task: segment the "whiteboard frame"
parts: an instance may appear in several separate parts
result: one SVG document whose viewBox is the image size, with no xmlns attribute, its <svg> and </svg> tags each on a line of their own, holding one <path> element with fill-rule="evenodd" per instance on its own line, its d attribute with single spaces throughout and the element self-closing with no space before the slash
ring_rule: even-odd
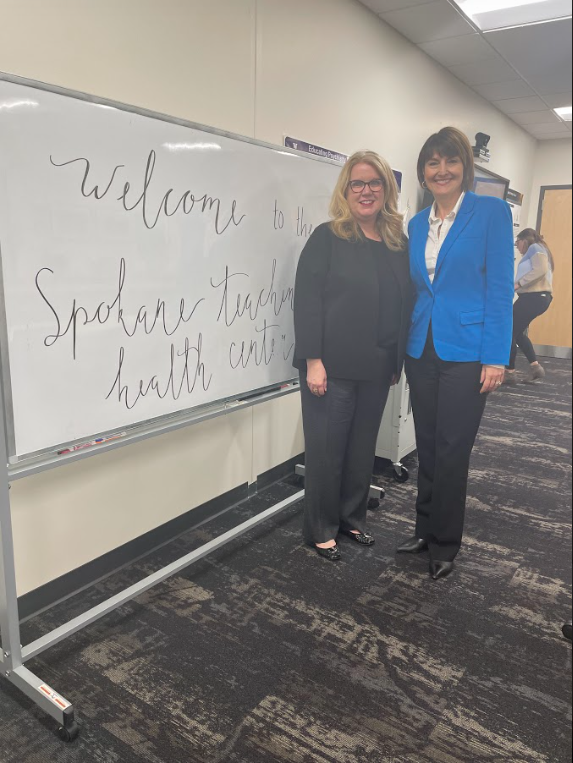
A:
<svg viewBox="0 0 573 763">
<path fill-rule="evenodd" d="M 127 435 L 116 441 L 61 456 L 53 448 L 16 456 L 14 413 L 9 356 L 7 320 L 5 308 L 2 261 L 2 242 L 0 237 L 0 376 L 3 392 L 4 422 L 10 479 L 17 479 L 108 450 L 162 434 L 227 413 L 240 407 L 248 407 L 260 402 L 265 402 L 298 390 L 298 374 L 293 370 L 293 376 L 271 386 L 241 393 L 240 399 L 250 396 L 259 396 L 252 401 L 237 405 L 236 395 L 205 405 L 191 407 L 174 414 L 168 414 L 125 427 Z M 147 109 L 104 98 L 0 71 L 0 81 L 11 83 L 93 104 L 110 107 L 122 111 L 269 149 L 275 152 L 297 156 L 309 161 L 341 167 L 340 163 L 282 146 L 273 144 Z M 63 450 L 90 439 L 109 434 L 105 432 L 94 432 L 82 439 L 58 444 L 58 450 Z M 290 385 L 286 390 L 276 390 L 281 385 Z"/>
<path fill-rule="evenodd" d="M 79 732 L 73 705 L 24 666 L 26 662 L 153 587 L 301 501 L 304 496 L 304 490 L 273 506 L 191 553 L 26 646 L 22 646 L 18 607 L 10 494 L 10 482 L 156 436 L 266 402 L 299 391 L 300 387 L 294 376 L 269 388 L 244 392 L 240 396 L 166 415 L 128 427 L 126 436 L 118 440 L 62 455 L 50 450 L 15 458 L 15 432 L 2 269 L 0 267 L 0 641 L 0 674 L 60 724 L 59 734 L 63 741 L 73 741 Z M 256 145 L 340 167 L 338 163 L 228 132 L 159 113 L 1 72 L 0 80 L 105 106 Z M 0 266 L 2 254 L 0 241 Z"/>
</svg>

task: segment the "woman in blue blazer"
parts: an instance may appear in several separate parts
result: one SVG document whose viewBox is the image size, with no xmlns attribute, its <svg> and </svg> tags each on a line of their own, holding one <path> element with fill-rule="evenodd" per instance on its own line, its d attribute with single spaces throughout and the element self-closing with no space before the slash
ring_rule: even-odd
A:
<svg viewBox="0 0 573 763">
<path fill-rule="evenodd" d="M 415 216 L 409 225 L 411 273 L 415 291 L 415 305 L 407 350 L 406 368 L 410 384 L 419 457 L 416 535 L 397 550 L 401 553 L 419 553 L 430 550 L 430 574 L 437 580 L 450 574 L 461 545 L 463 532 L 470 458 L 489 394 L 502 384 L 512 342 L 512 316 L 514 292 L 514 254 L 512 217 L 508 204 L 498 198 L 477 196 L 470 191 L 474 181 L 474 161 L 471 146 L 466 136 L 455 128 L 449 127 L 428 139 L 417 162 L 420 184 L 434 195 L 434 205 Z"/>
</svg>

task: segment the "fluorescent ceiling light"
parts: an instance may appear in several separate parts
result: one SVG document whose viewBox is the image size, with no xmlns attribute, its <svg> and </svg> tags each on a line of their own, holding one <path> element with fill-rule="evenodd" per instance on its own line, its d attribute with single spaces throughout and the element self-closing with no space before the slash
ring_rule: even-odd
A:
<svg viewBox="0 0 573 763">
<path fill-rule="evenodd" d="M 573 121 L 573 106 L 568 106 L 554 109 L 555 113 L 564 121 Z"/>
<path fill-rule="evenodd" d="M 544 22 L 571 17 L 571 0 L 454 0 L 455 4 L 484 31 Z"/>
</svg>

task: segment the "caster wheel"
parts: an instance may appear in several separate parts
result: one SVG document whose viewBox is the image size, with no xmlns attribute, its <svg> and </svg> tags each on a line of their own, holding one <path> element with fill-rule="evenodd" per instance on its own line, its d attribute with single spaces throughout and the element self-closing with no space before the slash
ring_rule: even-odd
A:
<svg viewBox="0 0 573 763">
<path fill-rule="evenodd" d="M 60 740 L 66 743 L 71 743 L 77 739 L 79 735 L 80 729 L 79 725 L 75 722 L 69 726 L 65 727 L 63 726 L 59 727 L 57 733 Z"/>
<path fill-rule="evenodd" d="M 377 510 L 380 506 L 380 502 L 378 499 L 372 498 L 368 500 L 367 508 L 370 510 Z"/>
<path fill-rule="evenodd" d="M 394 479 L 399 483 L 406 483 L 409 479 L 409 471 L 403 466 L 398 467 L 400 468 L 395 468 L 394 473 Z"/>
<path fill-rule="evenodd" d="M 562 630 L 564 637 L 570 641 L 573 640 L 573 625 L 570 623 L 564 625 Z"/>
</svg>

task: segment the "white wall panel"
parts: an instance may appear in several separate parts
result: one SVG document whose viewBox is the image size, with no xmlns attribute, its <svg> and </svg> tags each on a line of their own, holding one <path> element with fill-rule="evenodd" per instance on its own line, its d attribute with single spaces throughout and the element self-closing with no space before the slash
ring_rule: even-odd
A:
<svg viewBox="0 0 573 763">
<path fill-rule="evenodd" d="M 0 0 L 0 68 L 4 71 L 139 106 L 252 137 L 254 108 L 255 0 L 48 0 Z"/>
<path fill-rule="evenodd" d="M 251 472 L 252 428 L 252 410 L 245 410 L 78 462 L 14 483 L 11 491 L 19 595 L 23 594 L 84 564 L 212 499 L 249 481 Z"/>
</svg>

